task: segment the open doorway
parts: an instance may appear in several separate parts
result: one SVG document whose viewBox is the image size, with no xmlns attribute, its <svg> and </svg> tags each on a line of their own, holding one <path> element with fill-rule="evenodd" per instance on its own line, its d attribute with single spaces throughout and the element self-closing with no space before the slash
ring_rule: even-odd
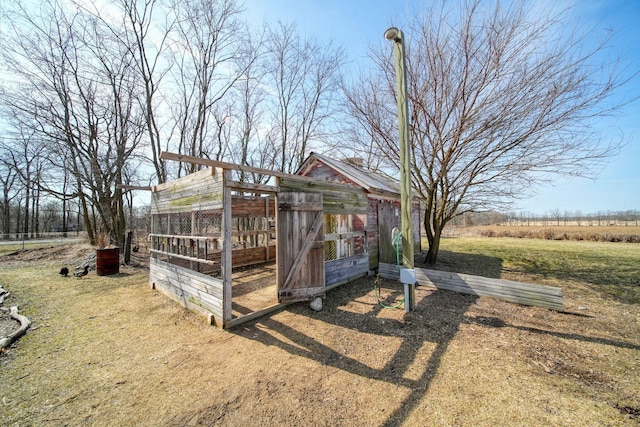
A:
<svg viewBox="0 0 640 427">
<path fill-rule="evenodd" d="M 231 280 L 232 308 L 232 318 L 236 319 L 278 304 L 276 276 L 277 264 L 276 255 L 276 201 L 273 194 L 250 195 L 232 195 L 231 223 L 232 231 L 232 276 Z"/>
</svg>

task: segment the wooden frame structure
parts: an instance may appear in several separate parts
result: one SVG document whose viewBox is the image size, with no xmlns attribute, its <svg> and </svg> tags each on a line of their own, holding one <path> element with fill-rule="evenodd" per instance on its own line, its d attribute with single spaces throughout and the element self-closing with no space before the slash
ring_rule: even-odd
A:
<svg viewBox="0 0 640 427">
<path fill-rule="evenodd" d="M 228 328 L 278 309 L 293 301 L 308 300 L 324 295 L 327 290 L 371 273 L 384 264 L 396 265 L 396 254 L 391 242 L 391 230 L 399 221 L 399 192 L 382 178 L 376 178 L 353 166 L 313 154 L 305 162 L 298 175 L 284 173 L 163 152 L 162 159 L 189 162 L 204 165 L 206 169 L 152 188 L 151 211 L 152 220 L 150 274 L 150 285 L 189 308 L 207 315 L 210 323 L 223 328 Z M 244 315 L 233 317 L 232 270 L 246 265 L 274 262 L 274 257 L 277 265 L 276 272 L 278 303 Z M 272 185 L 243 183 L 232 179 L 233 170 L 273 176 Z M 418 218 L 417 203 L 414 215 Z"/>
</svg>

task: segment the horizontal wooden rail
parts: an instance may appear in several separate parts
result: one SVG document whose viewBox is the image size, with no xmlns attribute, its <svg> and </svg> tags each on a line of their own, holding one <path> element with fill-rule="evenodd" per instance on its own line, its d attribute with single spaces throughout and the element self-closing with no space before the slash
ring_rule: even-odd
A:
<svg viewBox="0 0 640 427">
<path fill-rule="evenodd" d="M 202 236 L 180 235 L 157 234 L 149 234 L 150 237 L 154 237 L 172 239 L 179 239 L 199 241 L 211 241 L 215 240 L 220 239 L 220 234 L 212 236 Z"/>
<path fill-rule="evenodd" d="M 366 232 L 364 231 L 353 231 L 355 232 L 335 233 L 330 233 L 324 234 L 324 239 L 325 241 L 329 241 L 349 239 L 356 237 L 362 237 L 366 236 Z"/>
<path fill-rule="evenodd" d="M 179 254 L 172 253 L 154 249 L 149 249 L 149 252 L 153 254 L 164 255 L 169 257 L 173 257 L 190 261 L 211 265 L 218 265 L 221 263 L 216 260 L 206 260 L 201 258 L 197 258 Z"/>
</svg>

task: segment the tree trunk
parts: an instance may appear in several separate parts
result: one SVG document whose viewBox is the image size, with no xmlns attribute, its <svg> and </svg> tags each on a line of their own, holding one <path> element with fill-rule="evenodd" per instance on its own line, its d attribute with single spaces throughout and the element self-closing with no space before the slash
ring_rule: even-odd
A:
<svg viewBox="0 0 640 427">
<path fill-rule="evenodd" d="M 424 225 L 429 246 L 424 262 L 430 266 L 434 266 L 437 260 L 442 231 L 446 222 L 439 219 L 436 212 L 432 212 L 426 208 L 424 216 Z"/>
<path fill-rule="evenodd" d="M 24 218 L 23 229 L 22 240 L 29 240 L 29 235 L 30 211 L 30 183 L 29 181 L 25 188 L 25 197 Z"/>
<path fill-rule="evenodd" d="M 441 231 L 438 227 L 434 232 L 431 239 L 428 239 L 429 243 L 429 247 L 424 262 L 430 266 L 434 266 L 436 263 L 438 255 L 441 236 Z"/>
</svg>

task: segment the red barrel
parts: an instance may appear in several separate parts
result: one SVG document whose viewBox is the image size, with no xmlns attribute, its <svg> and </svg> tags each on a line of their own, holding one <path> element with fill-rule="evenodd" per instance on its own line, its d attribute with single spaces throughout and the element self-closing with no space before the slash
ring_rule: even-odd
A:
<svg viewBox="0 0 640 427">
<path fill-rule="evenodd" d="M 111 275 L 119 273 L 119 247 L 113 248 L 97 249 L 96 262 L 96 274 L 99 276 L 104 276 Z"/>
</svg>

